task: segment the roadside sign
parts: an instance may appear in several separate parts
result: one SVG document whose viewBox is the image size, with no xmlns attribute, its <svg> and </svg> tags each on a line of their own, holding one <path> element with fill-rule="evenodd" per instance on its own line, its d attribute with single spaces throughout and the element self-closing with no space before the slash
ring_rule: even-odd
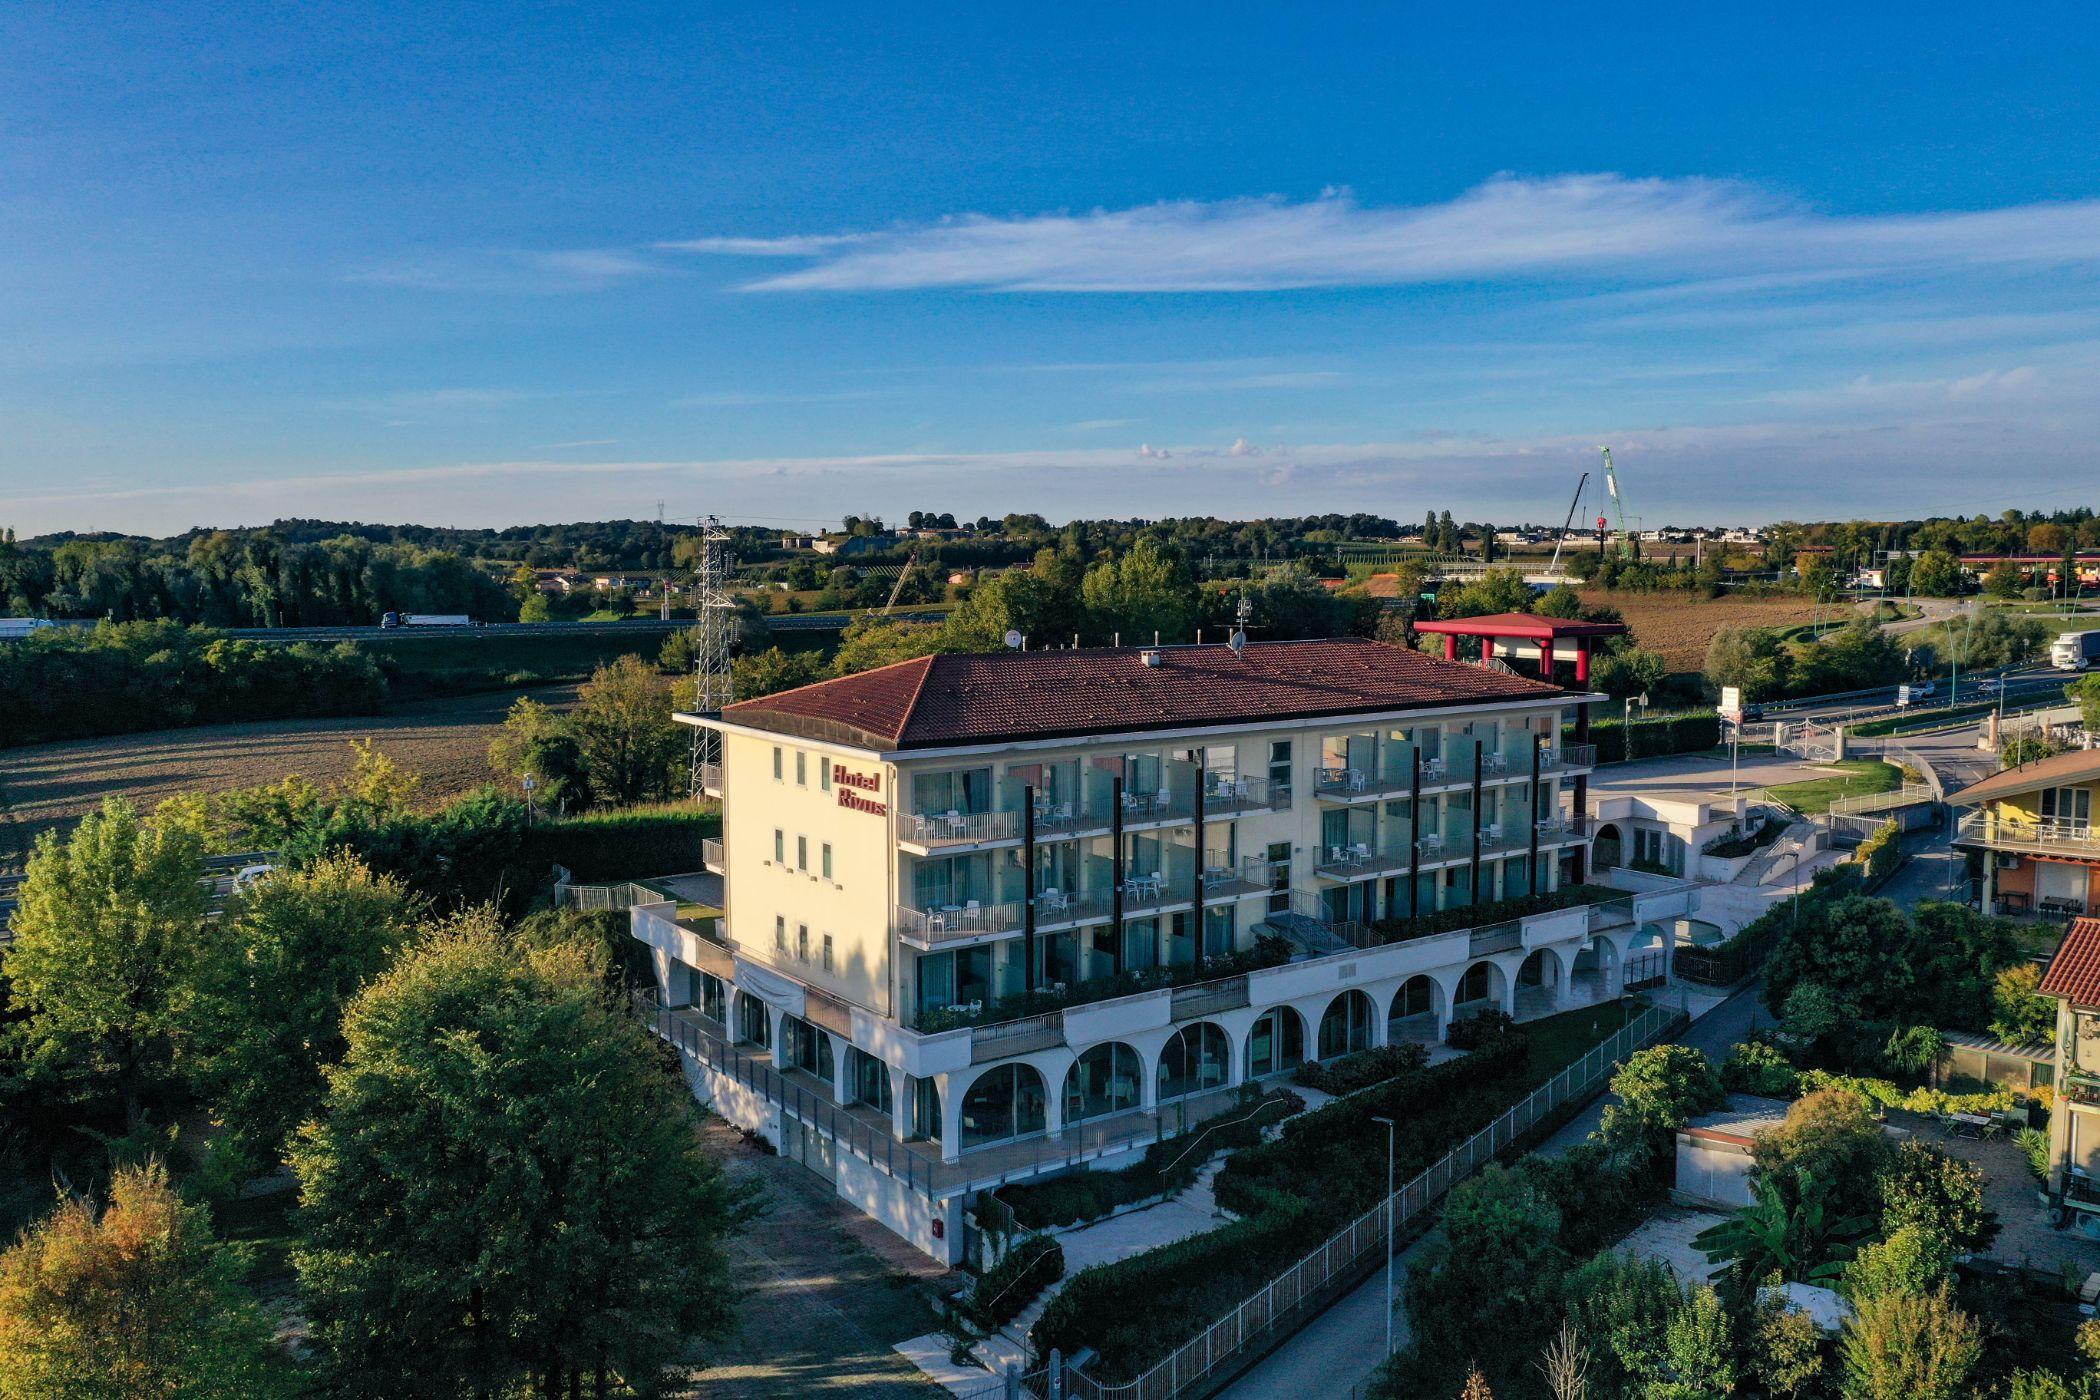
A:
<svg viewBox="0 0 2100 1400">
<path fill-rule="evenodd" d="M 1740 686 L 1723 686 L 1721 690 L 1718 711 L 1722 717 L 1735 724 L 1741 724 L 1743 708 Z"/>
<path fill-rule="evenodd" d="M 1897 687 L 1896 702 L 1897 708 L 1906 708 L 1910 705 L 1912 698 L 1912 689 L 1910 685 L 1904 684 Z"/>
</svg>

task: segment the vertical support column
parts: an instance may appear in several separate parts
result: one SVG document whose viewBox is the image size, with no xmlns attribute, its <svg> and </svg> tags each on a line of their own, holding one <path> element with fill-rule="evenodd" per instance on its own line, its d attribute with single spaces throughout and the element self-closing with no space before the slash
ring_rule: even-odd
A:
<svg viewBox="0 0 2100 1400">
<path fill-rule="evenodd" d="M 1550 633 L 1539 642 L 1541 652 L 1540 665 L 1540 678 L 1548 683 L 1552 682 L 1554 674 L 1556 642 Z"/>
<path fill-rule="evenodd" d="M 1125 868 L 1124 849 L 1124 780 L 1120 768 L 1112 780 L 1111 799 L 1112 878 L 1111 907 L 1112 937 L 1115 951 L 1116 971 L 1123 971 L 1126 934 L 1124 923 Z"/>
<path fill-rule="evenodd" d="M 1455 661 L 1457 657 L 1457 638 L 1456 634 L 1447 633 L 1444 638 L 1444 656 L 1447 661 Z"/>
<path fill-rule="evenodd" d="M 1529 894 L 1536 895 L 1539 891 L 1539 844 L 1541 749 L 1544 739 L 1543 735 L 1534 734 L 1531 749 L 1529 848 L 1528 865 Z"/>
<path fill-rule="evenodd" d="M 832 1057 L 834 1102 L 843 1107 L 852 1102 L 852 1088 L 849 1073 L 848 1041 L 828 1031 L 824 1033 Z"/>
<path fill-rule="evenodd" d="M 1482 772 L 1483 742 L 1476 737 L 1473 742 L 1474 752 L 1472 791 L 1472 843 L 1470 867 L 1470 905 L 1480 904 L 1481 857 L 1480 846 L 1482 826 L 1483 776 Z"/>
<path fill-rule="evenodd" d="M 1587 822 L 1587 801 L 1588 779 L 1586 772 L 1574 776 L 1571 799 L 1572 815 L 1578 822 Z M 1575 743 L 1588 744 L 1590 732 L 1590 704 L 1578 700 Z M 1579 884 L 1586 882 L 1588 865 L 1588 847 L 1579 844 L 1574 847 L 1574 883 Z M 1587 672 L 1586 649 L 1578 652 L 1578 681 L 1585 681 Z"/>
<path fill-rule="evenodd" d="M 1038 986 L 1038 959 L 1036 929 L 1036 861 L 1034 784 L 1023 784 L 1022 820 L 1024 881 L 1023 919 L 1024 987 L 1032 993 Z"/>
<path fill-rule="evenodd" d="M 898 1142 L 907 1141 L 911 1138 L 912 1086 L 912 1077 L 898 1066 L 886 1066 L 891 1089 L 891 1109 L 892 1131 Z"/>
<path fill-rule="evenodd" d="M 1206 794 L 1207 748 L 1198 747 L 1195 752 L 1196 775 L 1193 798 L 1194 843 L 1192 913 L 1195 967 L 1199 977 L 1205 962 L 1205 943 L 1206 939 L 1204 895 Z"/>
<path fill-rule="evenodd" d="M 770 1049 L 771 1062 L 776 1069 L 784 1070 L 790 1067 L 785 1041 L 784 1024 L 787 1013 L 767 1003 L 767 1010 L 772 1042 Z"/>
<path fill-rule="evenodd" d="M 1417 917 L 1419 912 L 1420 843 L 1423 832 L 1423 813 L 1421 787 L 1422 759 L 1419 743 L 1411 746 L 1410 808 L 1412 829 L 1409 857 L 1409 887 L 1408 910 L 1410 918 Z"/>
<path fill-rule="evenodd" d="M 1589 681 L 1591 641 L 1588 637 L 1577 638 L 1575 657 L 1575 680 L 1578 685 L 1586 685 Z"/>
</svg>

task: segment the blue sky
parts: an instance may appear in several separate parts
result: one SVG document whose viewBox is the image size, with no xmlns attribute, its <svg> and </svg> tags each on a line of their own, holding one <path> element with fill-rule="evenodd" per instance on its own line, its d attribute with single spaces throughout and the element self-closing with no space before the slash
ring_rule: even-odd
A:
<svg viewBox="0 0 2100 1400">
<path fill-rule="evenodd" d="M 17 4 L 0 11 L 0 525 L 160 532 L 294 515 L 481 525 L 655 513 L 815 524 L 846 512 L 1277 515 L 1329 509 L 1556 521 L 1599 442 L 1614 446 L 1633 512 L 1648 523 L 1925 514 L 2100 503 L 2100 22 L 2080 7 L 1674 6 L 258 6 Z"/>
</svg>

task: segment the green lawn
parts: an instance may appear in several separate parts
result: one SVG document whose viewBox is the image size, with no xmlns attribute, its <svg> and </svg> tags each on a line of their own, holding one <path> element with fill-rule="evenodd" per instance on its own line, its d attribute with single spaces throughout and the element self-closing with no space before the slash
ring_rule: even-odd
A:
<svg viewBox="0 0 2100 1400">
<path fill-rule="evenodd" d="M 1826 812 L 1837 799 L 1893 791 L 1902 786 L 1903 774 L 1898 767 L 1878 759 L 1841 760 L 1824 766 L 1833 771 L 1813 779 L 1770 787 L 1763 791 L 1772 799 L 1790 805 L 1805 814 Z"/>
<path fill-rule="evenodd" d="M 1522 1028 L 1529 1040 L 1528 1078 L 1531 1083 L 1542 1084 L 1623 1026 L 1628 1018 L 1627 1004 L 1622 1001 L 1577 1009 L 1542 1019 L 1523 1023 Z"/>
</svg>

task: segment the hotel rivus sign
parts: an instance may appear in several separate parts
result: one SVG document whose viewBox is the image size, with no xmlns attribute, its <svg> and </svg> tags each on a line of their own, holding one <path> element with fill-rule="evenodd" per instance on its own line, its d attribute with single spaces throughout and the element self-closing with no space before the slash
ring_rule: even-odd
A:
<svg viewBox="0 0 2100 1400">
<path fill-rule="evenodd" d="M 833 782 L 839 806 L 879 815 L 887 815 L 886 803 L 878 796 L 880 789 L 880 775 L 854 773 L 841 764 L 834 764 L 833 769 Z"/>
</svg>

